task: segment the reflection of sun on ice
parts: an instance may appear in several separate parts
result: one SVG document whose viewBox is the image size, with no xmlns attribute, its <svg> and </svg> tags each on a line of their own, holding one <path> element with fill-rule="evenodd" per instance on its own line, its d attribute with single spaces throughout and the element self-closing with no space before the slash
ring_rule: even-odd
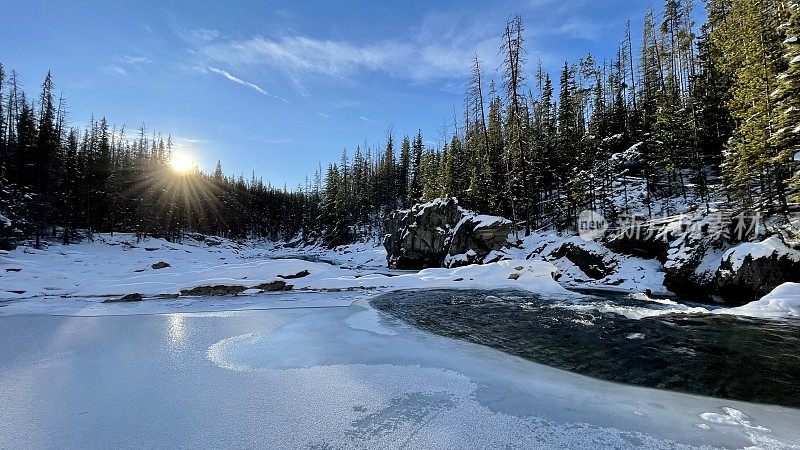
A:
<svg viewBox="0 0 800 450">
<path fill-rule="evenodd" d="M 172 169 L 179 173 L 183 173 L 187 172 L 192 169 L 194 163 L 192 159 L 187 155 L 182 153 L 175 153 L 171 156 L 170 163 Z"/>
</svg>

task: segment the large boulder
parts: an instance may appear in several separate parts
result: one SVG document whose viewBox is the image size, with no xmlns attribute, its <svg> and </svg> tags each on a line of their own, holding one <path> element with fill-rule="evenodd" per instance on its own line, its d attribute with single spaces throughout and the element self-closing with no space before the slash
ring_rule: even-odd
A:
<svg viewBox="0 0 800 450">
<path fill-rule="evenodd" d="M 495 250 L 499 250 L 508 244 L 507 238 L 512 229 L 512 222 L 499 217 L 478 215 L 459 207 L 456 198 L 438 199 L 428 203 L 415 205 L 411 209 L 392 212 L 386 219 L 384 245 L 387 251 L 387 262 L 390 267 L 400 269 L 419 269 L 449 266 L 454 267 L 467 264 L 480 263 Z"/>
<path fill-rule="evenodd" d="M 723 242 L 704 239 L 700 236 L 687 233 L 670 243 L 667 259 L 664 263 L 664 284 L 667 289 L 679 295 L 701 299 L 706 298 L 713 294 L 715 290 L 715 278 L 722 252 L 726 244 Z"/>
<path fill-rule="evenodd" d="M 584 246 L 577 245 L 572 242 L 566 242 L 548 256 L 554 259 L 565 258 L 571 262 L 576 266 L 585 274 L 591 278 L 597 280 L 602 279 L 615 272 L 615 266 L 613 260 L 609 261 L 606 254 L 596 252 Z"/>
<path fill-rule="evenodd" d="M 467 214 L 459 222 L 454 229 L 449 243 L 445 264 L 449 267 L 457 267 L 476 263 L 495 262 L 485 260 L 492 252 L 497 251 L 508 245 L 508 238 L 513 229 L 513 222 L 502 217 L 483 215 L 473 215 Z"/>
<path fill-rule="evenodd" d="M 392 212 L 387 218 L 385 222 L 386 235 L 384 239 L 384 245 L 387 251 L 387 262 L 390 267 L 400 269 L 421 269 L 442 266 L 447 251 L 445 244 L 453 228 L 460 220 L 462 215 L 455 198 L 448 199 L 438 199 L 430 203 L 418 204 L 407 210 L 400 210 Z"/>
<path fill-rule="evenodd" d="M 747 303 L 766 295 L 778 286 L 786 282 L 800 282 L 800 251 L 791 248 L 777 236 L 772 236 L 759 243 L 743 243 L 730 249 L 723 255 L 719 269 L 716 275 L 715 284 L 716 292 L 723 297 L 730 303 Z"/>
<path fill-rule="evenodd" d="M 664 265 L 665 271 L 665 287 L 680 295 L 701 299 L 713 296 L 718 300 L 731 305 L 741 305 L 760 298 L 784 282 L 800 282 L 800 251 L 791 248 L 778 235 L 769 237 L 759 242 L 745 242 L 734 244 L 724 241 L 714 241 L 687 235 L 672 243 L 667 261 Z"/>
</svg>

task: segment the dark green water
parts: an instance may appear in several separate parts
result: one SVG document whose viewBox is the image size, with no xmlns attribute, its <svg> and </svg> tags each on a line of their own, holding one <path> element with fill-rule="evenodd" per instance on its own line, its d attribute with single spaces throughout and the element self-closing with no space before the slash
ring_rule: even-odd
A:
<svg viewBox="0 0 800 450">
<path fill-rule="evenodd" d="M 746 401 L 800 407 L 800 324 L 713 314 L 669 314 L 635 319 L 650 310 L 667 310 L 675 307 L 619 296 L 581 298 L 573 300 L 551 299 L 518 292 L 499 292 L 434 290 L 395 292 L 377 297 L 370 302 L 376 308 L 417 327 L 442 335 L 482 344 L 547 365 L 611 381 Z"/>
</svg>

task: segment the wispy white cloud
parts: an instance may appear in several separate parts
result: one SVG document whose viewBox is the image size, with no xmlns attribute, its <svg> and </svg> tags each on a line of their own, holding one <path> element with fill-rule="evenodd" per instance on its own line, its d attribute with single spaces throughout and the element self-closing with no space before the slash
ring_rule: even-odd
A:
<svg viewBox="0 0 800 450">
<path fill-rule="evenodd" d="M 469 76 L 472 67 L 471 60 L 477 54 L 490 78 L 501 65 L 502 57 L 499 51 L 503 27 L 508 17 L 491 8 L 483 11 L 457 11 L 429 12 L 399 37 L 390 37 L 365 42 L 353 39 L 320 37 L 289 29 L 283 30 L 269 36 L 259 35 L 230 40 L 222 39 L 217 36 L 211 41 L 198 44 L 195 38 L 191 51 L 194 56 L 204 61 L 203 65 L 232 67 L 243 73 L 268 73 L 283 75 L 301 95 L 308 96 L 307 87 L 314 76 L 332 77 L 356 85 L 358 75 L 381 73 L 393 78 L 415 83 L 442 84 L 445 91 L 456 88 Z M 526 59 L 532 62 L 541 61 L 546 65 L 555 60 L 548 49 L 538 43 L 560 39 L 593 39 L 606 30 L 591 31 L 598 20 L 579 11 L 590 0 L 576 0 L 567 6 L 558 0 L 527 0 L 519 6 L 523 13 L 537 17 L 536 25 L 526 30 Z"/>
<path fill-rule="evenodd" d="M 196 138 L 180 136 L 172 137 L 173 144 L 186 146 L 202 144 L 207 144 L 211 143 L 211 140 Z"/>
<path fill-rule="evenodd" d="M 258 36 L 246 40 L 215 44 L 204 47 L 201 51 L 212 60 L 240 65 L 252 65 L 267 64 L 283 70 L 295 79 L 300 75 L 309 73 L 338 77 L 347 77 L 361 70 L 386 72 L 393 76 L 419 81 L 465 75 L 469 72 L 469 60 L 473 52 L 490 47 L 481 42 L 470 45 L 429 44 L 421 45 L 410 42 L 387 40 L 369 44 L 359 45 L 344 41 L 317 39 L 308 36 L 297 35 L 271 39 Z M 494 39 L 490 48 L 496 53 Z"/>
<path fill-rule="evenodd" d="M 317 112 L 317 116 L 324 118 L 331 118 L 331 115 L 325 113 L 319 112 L 318 114 Z"/>
<path fill-rule="evenodd" d="M 116 64 L 109 64 L 111 65 L 104 66 L 103 69 L 107 74 L 114 76 L 123 76 L 127 74 L 127 71 L 122 67 Z"/>
<path fill-rule="evenodd" d="M 199 41 L 205 42 L 209 42 L 215 40 L 219 36 L 219 32 L 214 29 L 198 28 L 200 29 L 196 29 L 188 31 L 189 36 Z"/>
<path fill-rule="evenodd" d="M 467 15 L 427 14 L 417 25 L 403 33 L 402 38 L 390 38 L 364 42 L 342 39 L 319 38 L 292 31 L 272 36 L 254 36 L 238 40 L 220 40 L 193 48 L 193 54 L 206 57 L 210 65 L 224 64 L 245 71 L 264 69 L 284 75 L 302 95 L 307 95 L 306 87 L 311 76 L 333 77 L 349 82 L 360 73 L 381 72 L 393 78 L 406 80 L 416 83 L 426 83 L 469 75 L 471 57 L 477 53 L 492 69 L 498 65 L 499 27 L 476 21 Z"/>
<path fill-rule="evenodd" d="M 134 72 L 142 72 L 142 65 L 154 64 L 153 60 L 145 56 L 121 55 L 123 56 L 114 56 L 112 59 L 112 63 L 103 67 L 103 70 L 108 74 L 114 76 L 128 76 L 129 70 L 133 69 Z"/>
<path fill-rule="evenodd" d="M 359 120 L 360 119 L 364 121 L 372 124 L 376 124 L 377 122 L 371 119 L 364 116 L 359 116 Z"/>
<path fill-rule="evenodd" d="M 149 58 L 145 56 L 138 56 L 124 55 L 113 58 L 118 62 L 130 65 L 149 64 L 153 64 L 153 61 Z"/>
<path fill-rule="evenodd" d="M 192 29 L 184 27 L 176 22 L 170 23 L 170 26 L 178 38 L 191 45 L 205 45 L 214 41 L 220 36 L 220 32 L 216 29 L 202 28 L 196 28 Z"/>
<path fill-rule="evenodd" d="M 290 102 L 286 99 L 268 92 L 256 84 L 251 82 L 246 81 L 239 78 L 224 70 L 217 68 L 209 66 L 208 68 L 210 71 L 223 76 L 229 80 L 252 89 L 263 95 L 275 98 L 284 102 L 288 104 Z"/>
</svg>

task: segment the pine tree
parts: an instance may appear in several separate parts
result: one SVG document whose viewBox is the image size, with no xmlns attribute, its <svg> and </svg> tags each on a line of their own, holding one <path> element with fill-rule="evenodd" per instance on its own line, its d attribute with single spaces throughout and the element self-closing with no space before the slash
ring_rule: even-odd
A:
<svg viewBox="0 0 800 450">
<path fill-rule="evenodd" d="M 407 207 L 406 200 L 408 197 L 410 178 L 409 172 L 411 163 L 411 145 L 408 136 L 404 136 L 401 146 L 401 150 L 399 164 L 397 169 L 398 173 L 397 178 L 397 189 L 396 194 L 399 203 L 399 207 L 403 208 Z"/>
<path fill-rule="evenodd" d="M 527 133 L 525 116 L 527 112 L 524 104 L 525 99 L 521 89 L 525 79 L 522 72 L 524 61 L 522 18 L 518 15 L 510 19 L 506 26 L 503 45 L 501 49 L 505 53 L 504 68 L 504 78 L 508 107 L 507 114 L 506 137 L 507 170 L 508 174 L 507 185 L 508 197 L 511 203 L 511 215 L 515 224 L 520 213 L 525 224 L 525 234 L 529 236 L 531 229 L 530 198 L 528 196 L 528 159 L 526 154 L 527 147 L 525 139 Z M 516 211 L 520 206 L 521 212 Z"/>
<path fill-rule="evenodd" d="M 410 207 L 422 201 L 423 192 L 422 183 L 422 161 L 424 149 L 422 134 L 421 130 L 419 130 L 417 135 L 414 139 L 413 144 L 413 151 L 410 169 L 410 183 L 407 202 L 407 206 Z"/>
<path fill-rule="evenodd" d="M 734 123 L 727 105 L 730 100 L 730 88 L 732 81 L 732 72 L 723 70 L 724 66 L 722 60 L 725 56 L 722 50 L 710 36 L 715 23 L 711 21 L 702 27 L 698 45 L 698 71 L 694 81 L 694 87 L 691 100 L 696 106 L 698 140 L 697 145 L 702 165 L 713 168 L 718 168 L 722 160 L 722 153 L 724 146 L 732 134 Z M 720 17 L 712 10 L 714 2 L 709 2 L 709 18 Z"/>
<path fill-rule="evenodd" d="M 490 181 L 489 191 L 488 194 L 491 207 L 490 212 L 494 214 L 507 216 L 511 208 L 510 201 L 506 189 L 506 157 L 504 153 L 503 131 L 502 120 L 502 105 L 501 100 L 498 96 L 494 94 L 494 88 L 492 87 L 490 96 L 492 100 L 490 101 L 487 132 L 489 145 L 488 150 Z"/>
<path fill-rule="evenodd" d="M 775 149 L 775 156 L 771 162 L 775 170 L 781 172 L 780 179 L 785 179 L 791 177 L 788 183 L 790 201 L 800 202 L 800 174 L 797 163 L 800 158 L 800 4 L 795 0 L 790 0 L 785 3 L 788 10 L 788 16 L 786 22 L 781 25 L 784 33 L 782 57 L 786 63 L 786 69 L 778 76 L 776 88 L 772 94 L 775 104 L 774 131 L 770 143 Z M 784 189 L 787 187 L 782 185 L 778 189 Z"/>
<path fill-rule="evenodd" d="M 780 55 L 782 38 L 777 33 L 779 18 L 779 0 L 732 0 L 731 8 L 722 24 L 712 32 L 712 40 L 722 49 L 724 70 L 729 70 L 733 75 L 729 107 L 736 126 L 728 146 L 724 166 L 730 192 L 746 207 L 755 206 L 772 210 L 781 202 L 785 208 L 785 197 L 779 189 L 783 182 L 781 172 L 775 169 L 771 163 L 776 155 L 775 148 L 771 145 L 775 107 L 771 96 L 782 61 Z"/>
</svg>

